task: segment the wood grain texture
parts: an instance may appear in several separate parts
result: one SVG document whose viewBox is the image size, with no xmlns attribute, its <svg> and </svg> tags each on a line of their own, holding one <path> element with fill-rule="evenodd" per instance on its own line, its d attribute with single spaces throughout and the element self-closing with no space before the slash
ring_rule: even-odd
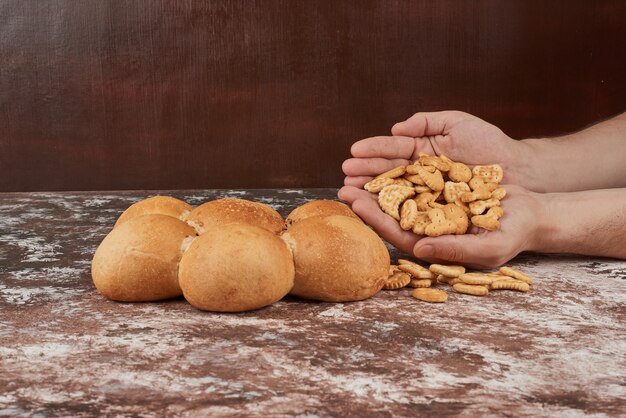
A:
<svg viewBox="0 0 626 418">
<path fill-rule="evenodd" d="M 59 190 L 339 186 L 343 177 L 340 167 L 355 139 L 388 133 L 392 124 L 418 111 L 456 109 L 472 113 L 496 124 L 515 138 L 570 132 L 626 109 L 626 38 L 623 33 L 626 5 L 622 0 L 578 1 L 436 1 L 365 0 L 357 2 L 321 0 L 207 1 L 33 1 L 7 0 L 0 5 L 0 191 Z"/>
</svg>

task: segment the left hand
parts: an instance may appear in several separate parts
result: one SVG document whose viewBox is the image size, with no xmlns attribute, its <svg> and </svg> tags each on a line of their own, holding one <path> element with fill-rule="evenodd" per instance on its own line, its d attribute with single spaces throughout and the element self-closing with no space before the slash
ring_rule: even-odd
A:
<svg viewBox="0 0 626 418">
<path fill-rule="evenodd" d="M 543 207 L 540 195 L 526 190 L 518 186 L 506 186 L 507 194 L 501 204 L 505 215 L 500 219 L 501 227 L 498 231 L 488 231 L 472 226 L 465 235 L 445 235 L 437 237 L 424 237 L 401 229 L 398 222 L 381 210 L 377 202 L 377 195 L 351 186 L 344 186 L 339 192 L 339 198 L 352 204 L 352 208 L 366 223 L 370 225 L 387 241 L 402 251 L 429 262 L 440 262 L 452 264 L 460 264 L 475 268 L 494 268 L 503 264 L 523 251 L 532 250 L 538 240 L 539 222 L 543 215 Z"/>
</svg>

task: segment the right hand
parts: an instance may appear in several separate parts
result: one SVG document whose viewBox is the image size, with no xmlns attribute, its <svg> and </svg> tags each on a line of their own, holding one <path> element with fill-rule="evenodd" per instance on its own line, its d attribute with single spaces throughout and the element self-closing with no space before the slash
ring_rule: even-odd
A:
<svg viewBox="0 0 626 418">
<path fill-rule="evenodd" d="M 441 111 L 443 112 L 417 113 L 408 119 L 393 126 L 392 131 L 393 136 L 381 136 L 364 139 L 353 144 L 351 150 L 353 158 L 344 161 L 342 168 L 346 176 L 344 185 L 360 188 L 377 175 L 400 165 L 405 165 L 418 158 L 419 152 L 438 155 L 444 154 L 452 160 L 471 165 L 499 163 L 503 168 L 505 173 L 503 184 L 517 184 L 528 188 L 526 177 L 523 173 L 529 159 L 523 155 L 528 152 L 526 145 L 509 137 L 497 127 L 469 114 L 456 111 Z"/>
</svg>

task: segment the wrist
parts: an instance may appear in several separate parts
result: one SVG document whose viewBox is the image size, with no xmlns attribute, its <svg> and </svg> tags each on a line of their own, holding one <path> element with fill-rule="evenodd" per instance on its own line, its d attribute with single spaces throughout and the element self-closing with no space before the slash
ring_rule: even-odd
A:
<svg viewBox="0 0 626 418">
<path fill-rule="evenodd" d="M 531 192 L 535 216 L 535 227 L 532 235 L 532 239 L 529 241 L 527 251 L 549 253 L 560 252 L 562 237 L 562 223 L 561 218 L 567 215 L 559 211 L 558 194 L 535 193 Z"/>
<path fill-rule="evenodd" d="M 513 171 L 518 184 L 530 191 L 543 193 L 547 192 L 545 172 L 541 169 L 545 167 L 543 160 L 545 144 L 541 139 L 532 138 L 517 141 L 517 154 L 515 158 L 516 165 Z"/>
</svg>

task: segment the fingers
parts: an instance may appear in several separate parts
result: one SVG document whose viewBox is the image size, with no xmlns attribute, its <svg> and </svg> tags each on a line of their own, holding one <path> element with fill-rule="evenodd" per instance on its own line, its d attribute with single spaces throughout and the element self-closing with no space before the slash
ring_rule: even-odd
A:
<svg viewBox="0 0 626 418">
<path fill-rule="evenodd" d="M 376 203 L 377 201 L 377 195 L 355 187 L 349 186 L 344 186 L 339 190 L 338 195 L 339 199 L 348 203 L 353 204 L 356 200 L 363 199 L 370 200 Z"/>
<path fill-rule="evenodd" d="M 344 185 L 346 186 L 350 186 L 362 189 L 366 183 L 367 183 L 373 179 L 373 177 L 369 176 L 359 176 L 353 177 L 347 176 L 344 180 Z"/>
<path fill-rule="evenodd" d="M 420 152 L 428 152 L 431 150 L 429 141 L 419 140 L 411 137 L 401 136 L 378 136 L 361 140 L 353 144 L 351 148 L 351 154 L 357 158 L 368 158 L 377 157 L 391 159 L 413 159 Z"/>
<path fill-rule="evenodd" d="M 508 253 L 507 246 L 502 245 L 502 233 L 498 232 L 484 232 L 480 234 L 449 235 L 437 237 L 428 237 L 418 241 L 413 249 L 413 254 L 418 258 L 426 260 L 430 262 L 439 262 L 456 263 L 475 268 L 494 268 L 499 266 L 514 257 L 516 253 Z"/>
<path fill-rule="evenodd" d="M 377 196 L 364 190 L 349 186 L 346 186 L 339 190 L 339 198 L 347 202 L 351 203 L 353 211 L 362 218 L 364 222 L 372 226 L 382 238 L 399 249 L 410 254 L 414 246 L 421 237 L 410 232 L 405 231 L 401 229 L 397 221 L 383 212 L 378 205 Z"/>
<path fill-rule="evenodd" d="M 435 135 L 445 135 L 452 125 L 464 119 L 473 117 L 467 113 L 456 111 L 442 111 L 440 112 L 421 112 L 415 114 L 405 121 L 397 123 L 393 126 L 391 131 L 393 135 L 398 136 L 419 137 Z"/>
<path fill-rule="evenodd" d="M 354 158 L 344 161 L 342 168 L 345 175 L 350 177 L 367 176 L 376 176 L 384 172 L 392 169 L 398 166 L 411 164 L 411 161 L 404 159 L 391 159 L 391 160 L 383 158 Z"/>
</svg>

